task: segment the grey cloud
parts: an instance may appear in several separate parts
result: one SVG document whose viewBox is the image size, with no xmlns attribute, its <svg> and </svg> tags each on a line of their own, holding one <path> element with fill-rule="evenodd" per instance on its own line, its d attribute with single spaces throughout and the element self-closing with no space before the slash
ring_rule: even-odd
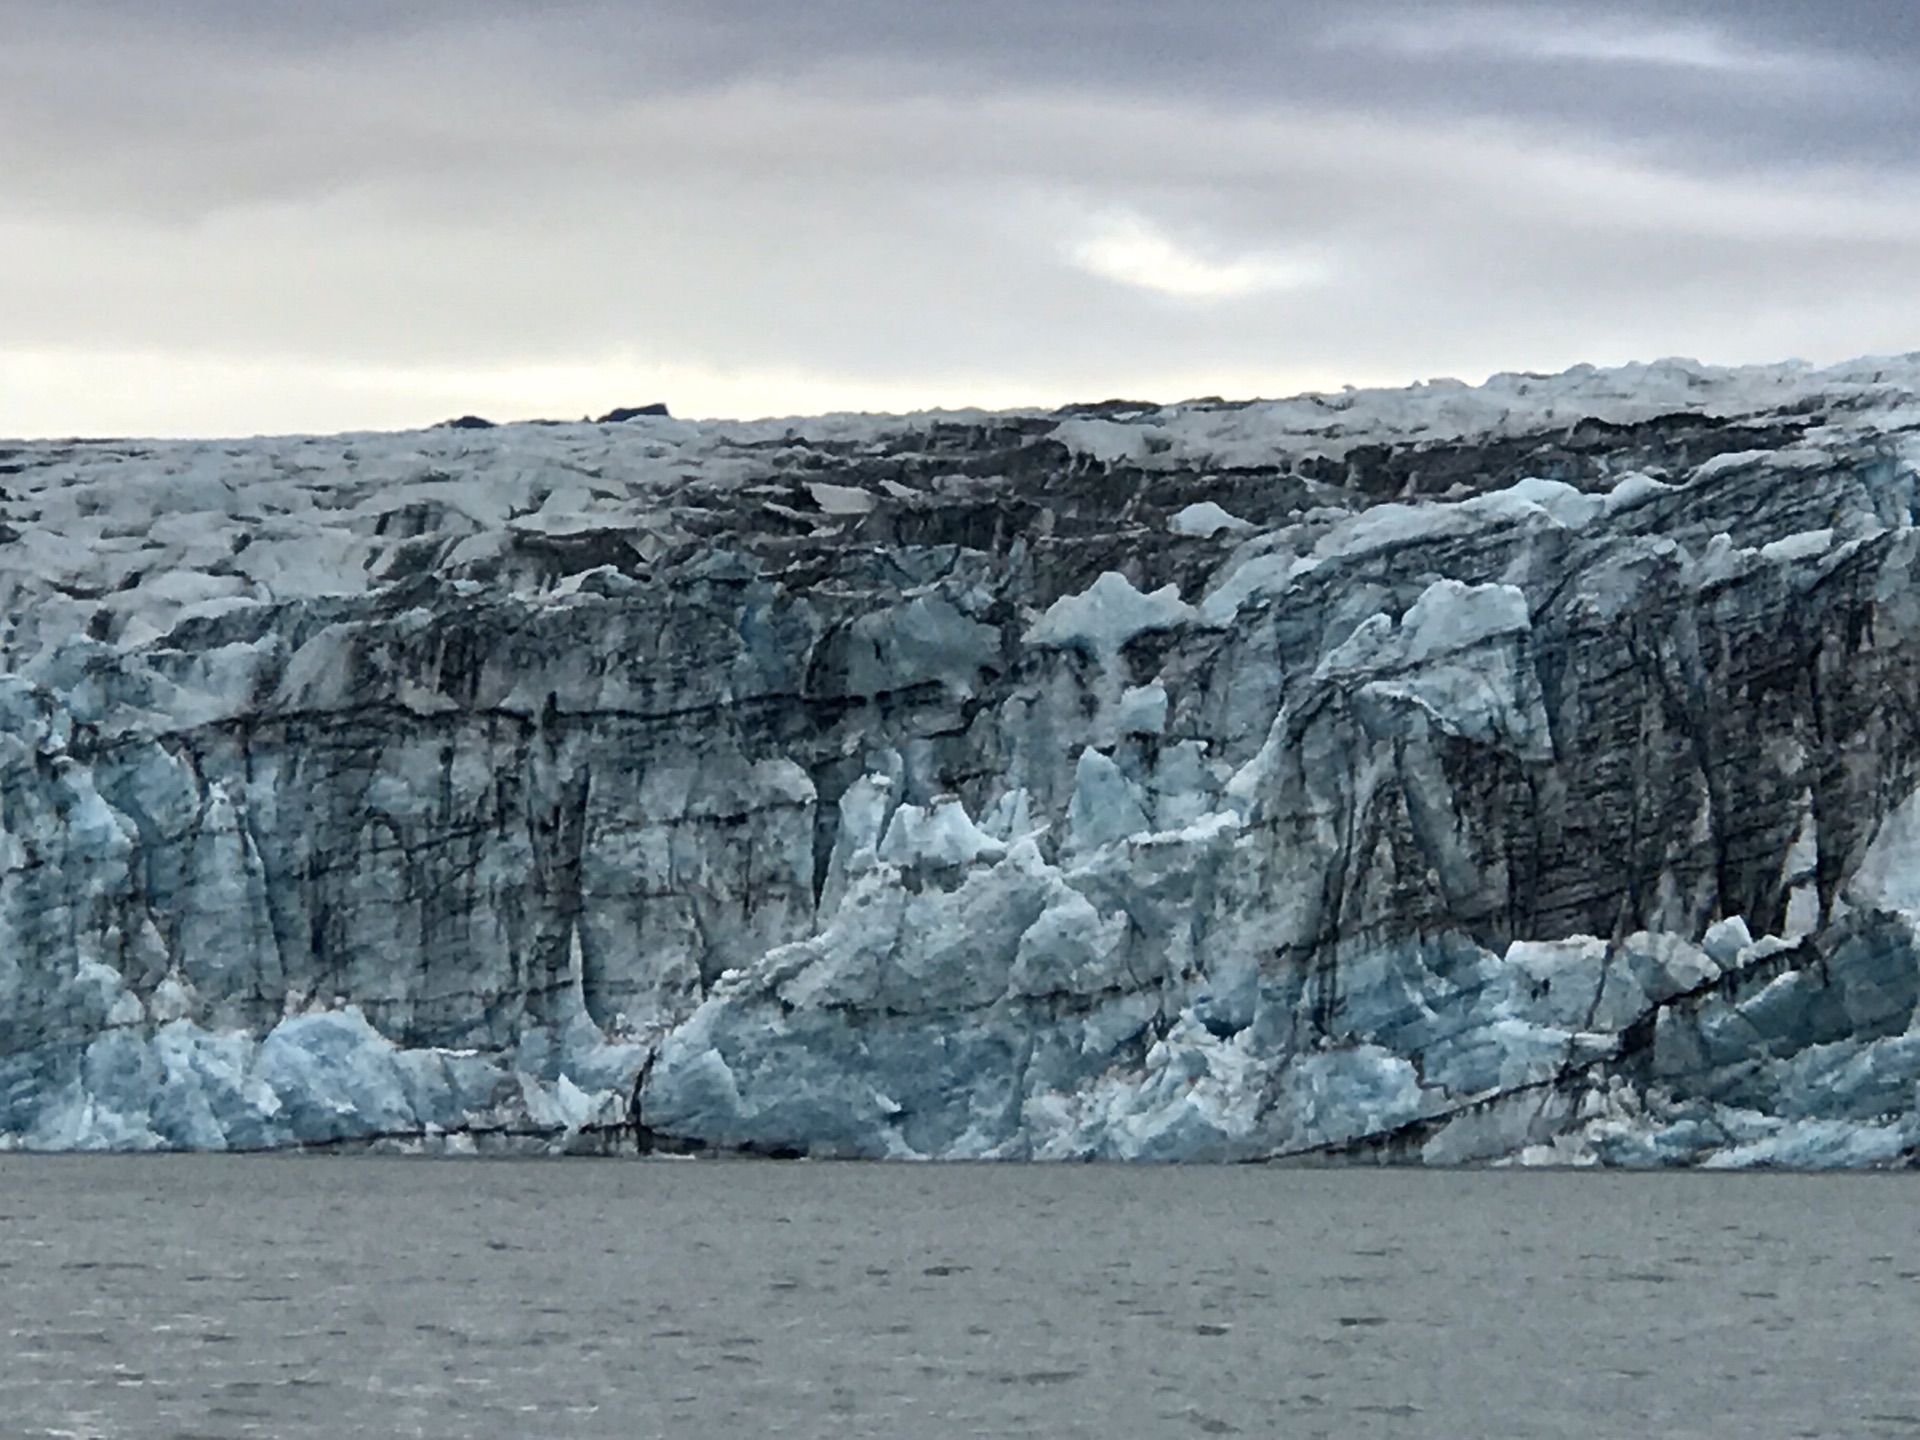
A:
<svg viewBox="0 0 1920 1440">
<path fill-rule="evenodd" d="M 1527 23 L 1477 36 L 1523 6 L 1055 0 L 571 3 L 188 0 L 141 6 L 15 3 L 0 63 L 0 347 L 456 369 L 627 356 L 731 372 L 920 379 L 960 403 L 984 379 L 1040 397 L 1394 379 L 1694 351 L 1719 360 L 1911 348 L 1920 315 L 1920 186 L 1913 185 L 1917 30 L 1907 4 L 1526 5 Z M 1757 63 L 1678 63 L 1643 40 L 1680 34 Z M 1441 44 L 1408 43 L 1409 20 L 1469 27 Z M 1587 43 L 1596 22 L 1633 43 Z M 1579 43 L 1541 43 L 1558 18 Z M 747 387 L 731 409 L 765 408 Z"/>
<path fill-rule="evenodd" d="M 1375 333 L 1404 347 L 1453 325 L 1537 347 L 1552 332 L 1574 340 L 1611 315 L 1671 313 L 1675 341 L 1700 308 L 1751 292 L 1740 272 L 1781 285 L 1822 246 L 1850 285 L 1913 286 L 1901 261 L 1920 237 L 1920 205 L 1776 201 L 1764 188 L 1674 182 L 1632 171 L 1570 175 L 1561 156 L 1390 135 L 1308 119 L 1220 126 L 1211 117 L 1058 104 L 858 106 L 739 95 L 649 117 L 628 133 L 558 146 L 541 163 L 568 166 L 542 193 L 521 173 L 464 172 L 432 193 L 355 191 L 306 209 L 255 208 L 145 235 L 131 251 L 116 235 L 46 246 L 38 274 L 0 283 L 17 340 L 111 342 L 132 314 L 173 339 L 214 348 L 244 344 L 251 333 L 343 359 L 360 352 L 443 363 L 506 348 L 559 361 L 574 350 L 640 343 L 729 365 L 766 361 L 860 371 L 905 360 L 948 372 L 980 360 L 1054 376 L 1095 369 L 1132 349 L 1180 369 L 1271 364 L 1297 348 L 1358 369 Z M 1202 256 L 1303 245 L 1334 259 L 1325 287 L 1197 307 L 1115 286 L 1065 263 L 1086 226 L 1114 210 L 1141 215 Z M 734 148 L 732 164 L 710 164 L 720 143 Z"/>
<path fill-rule="evenodd" d="M 535 7 L 498 0 L 426 0 L 403 7 L 349 0 L 293 5 L 197 0 L 140 9 L 81 2 L 27 7 L 41 23 L 23 28 L 41 47 L 13 47 L 15 74 L 63 42 L 85 42 L 89 62 L 130 53 L 147 78 L 116 76 L 140 91 L 169 81 L 247 97 L 246 75 L 286 71 L 310 89 L 316 72 L 352 89 L 382 76 L 486 104 L 491 85 L 539 93 L 549 105 L 601 102 L 754 82 L 972 95 L 999 90 L 1076 91 L 1236 109 L 1298 104 L 1444 117 L 1474 114 L 1608 135 L 1722 163 L 1858 158 L 1884 163 L 1911 162 L 1920 109 L 1920 10 L 1902 0 L 1824 0 L 1818 6 L 1774 0 L 1678 0 L 1662 4 L 1359 4 L 1320 0 L 1213 0 L 1174 6 L 1155 0 L 972 0 L 956 4 L 903 4 L 896 0 L 564 0 Z M 1396 43 L 1411 25 L 1487 36 L 1564 27 L 1656 36 L 1689 31 L 1717 38 L 1728 51 L 1771 55 L 1786 63 L 1762 69 L 1615 63 L 1494 43 L 1422 48 Z M 237 107 L 235 123 L 257 122 L 261 96 Z"/>
</svg>

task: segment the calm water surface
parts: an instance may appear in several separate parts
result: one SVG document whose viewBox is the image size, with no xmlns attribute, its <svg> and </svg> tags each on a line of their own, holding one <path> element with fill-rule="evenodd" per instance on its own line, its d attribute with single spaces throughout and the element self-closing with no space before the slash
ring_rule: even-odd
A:
<svg viewBox="0 0 1920 1440">
<path fill-rule="evenodd" d="M 1643 1175 L 692 1163 L 0 1157 L 0 1434 L 28 1437 L 434 1437 L 1153 1436 L 1920 1436 L 1920 1177 Z"/>
</svg>

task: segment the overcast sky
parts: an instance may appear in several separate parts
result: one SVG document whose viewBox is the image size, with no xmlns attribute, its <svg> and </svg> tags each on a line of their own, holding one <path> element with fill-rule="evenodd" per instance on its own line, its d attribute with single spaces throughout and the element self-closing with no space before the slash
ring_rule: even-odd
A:
<svg viewBox="0 0 1920 1440">
<path fill-rule="evenodd" d="M 26 0 L 0 0 L 0 434 L 225 434 L 411 426 L 462 413 L 564 417 L 660 399 L 687 416 L 1267 394 L 1684 354 L 1718 362 L 1840 358 L 1920 349 L 1920 5 L 1913 0 L 1728 0 L 1340 3 L 1330 0 Z"/>
</svg>

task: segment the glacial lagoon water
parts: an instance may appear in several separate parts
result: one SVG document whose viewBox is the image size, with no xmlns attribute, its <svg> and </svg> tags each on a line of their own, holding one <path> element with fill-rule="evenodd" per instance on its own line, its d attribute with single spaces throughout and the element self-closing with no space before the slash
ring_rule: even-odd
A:
<svg viewBox="0 0 1920 1440">
<path fill-rule="evenodd" d="M 1082 1436 L 1765 1436 L 1920 1435 L 1920 1181 L 1913 1175 L 1733 1175 L 593 1161 L 431 1161 L 361 1158 L 0 1156 L 0 1434 L 24 1437 L 427 1437 Z"/>
</svg>

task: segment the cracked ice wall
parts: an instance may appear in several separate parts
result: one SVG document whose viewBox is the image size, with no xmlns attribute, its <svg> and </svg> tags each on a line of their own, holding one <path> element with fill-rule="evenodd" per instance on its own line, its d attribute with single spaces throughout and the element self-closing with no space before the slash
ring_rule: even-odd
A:
<svg viewBox="0 0 1920 1440">
<path fill-rule="evenodd" d="M 0 478 L 0 1142 L 32 1146 L 267 1146 L 384 1136 L 422 1145 L 555 1140 L 620 1122 L 647 1054 L 646 1120 L 685 1142 L 836 1154 L 1187 1159 L 1313 1154 L 1664 1163 L 1894 1163 L 1916 1145 L 1914 800 L 1920 773 L 1920 575 L 1914 527 L 1918 362 L 1808 371 L 1654 366 L 1259 405 L 690 426 L 667 420 L 232 444 L 7 446 Z"/>
</svg>

